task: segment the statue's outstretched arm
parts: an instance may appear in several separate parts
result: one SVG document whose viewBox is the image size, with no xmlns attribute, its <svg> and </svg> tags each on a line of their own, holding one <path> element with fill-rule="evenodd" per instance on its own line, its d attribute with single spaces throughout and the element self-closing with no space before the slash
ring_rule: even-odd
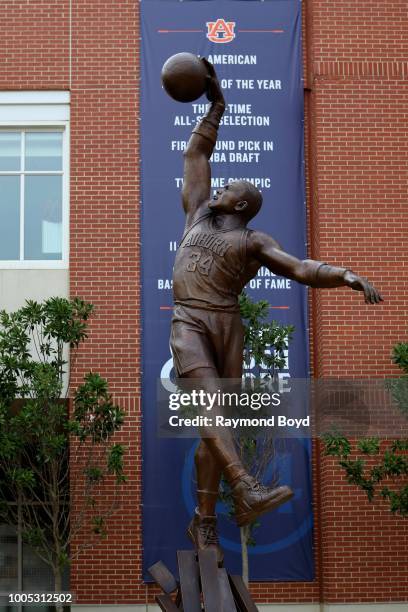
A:
<svg viewBox="0 0 408 612">
<path fill-rule="evenodd" d="M 256 259 L 276 274 L 293 279 L 303 284 L 318 288 L 331 288 L 343 286 L 348 286 L 354 290 L 364 292 L 365 302 L 373 304 L 384 301 L 380 294 L 366 279 L 359 276 L 349 269 L 332 266 L 326 263 L 314 260 L 301 260 L 287 253 L 280 248 L 276 241 L 266 234 L 259 232 L 251 232 L 248 242 L 248 254 Z"/>
<path fill-rule="evenodd" d="M 216 143 L 219 124 L 225 109 L 225 101 L 214 68 L 206 59 L 202 58 L 206 65 L 208 72 L 207 98 L 211 103 L 209 110 L 193 131 L 184 154 L 184 176 L 182 194 L 183 206 L 187 216 L 187 221 L 192 220 L 196 212 L 210 199 L 211 185 L 211 174 L 209 161 Z"/>
</svg>

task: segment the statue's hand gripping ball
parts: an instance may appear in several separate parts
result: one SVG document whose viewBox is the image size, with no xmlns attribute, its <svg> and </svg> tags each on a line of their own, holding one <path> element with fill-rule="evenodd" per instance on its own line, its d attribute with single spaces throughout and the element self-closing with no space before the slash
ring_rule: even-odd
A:
<svg viewBox="0 0 408 612">
<path fill-rule="evenodd" d="M 191 53 L 185 52 L 181 52 L 172 56 L 164 63 L 161 74 L 162 83 L 165 90 L 174 100 L 181 102 L 191 102 L 197 99 L 206 93 L 209 75 L 206 65 L 199 57 Z"/>
</svg>

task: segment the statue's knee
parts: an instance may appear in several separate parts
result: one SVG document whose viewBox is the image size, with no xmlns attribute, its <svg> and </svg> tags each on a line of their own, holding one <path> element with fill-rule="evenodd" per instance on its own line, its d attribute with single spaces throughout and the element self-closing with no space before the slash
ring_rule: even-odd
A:
<svg viewBox="0 0 408 612">
<path fill-rule="evenodd" d="M 198 447 L 195 453 L 195 461 L 196 463 L 200 463 L 207 460 L 209 452 L 207 447 L 206 446 L 203 442 L 201 442 Z"/>
</svg>

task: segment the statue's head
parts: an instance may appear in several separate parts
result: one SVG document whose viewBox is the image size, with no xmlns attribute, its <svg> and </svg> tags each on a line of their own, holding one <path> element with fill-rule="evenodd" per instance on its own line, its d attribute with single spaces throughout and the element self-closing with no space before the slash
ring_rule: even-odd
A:
<svg viewBox="0 0 408 612">
<path fill-rule="evenodd" d="M 242 180 L 238 180 L 230 183 L 224 187 L 217 190 L 215 194 L 209 203 L 210 210 L 217 214 L 238 214 L 244 218 L 246 223 L 259 212 L 262 204 L 262 195 L 258 189 L 250 182 Z"/>
</svg>

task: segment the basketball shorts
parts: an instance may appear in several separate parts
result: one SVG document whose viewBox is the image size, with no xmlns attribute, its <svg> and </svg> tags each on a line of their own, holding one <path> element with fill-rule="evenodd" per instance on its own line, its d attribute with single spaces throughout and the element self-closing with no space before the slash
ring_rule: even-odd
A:
<svg viewBox="0 0 408 612">
<path fill-rule="evenodd" d="M 216 368 L 219 378 L 242 378 L 243 344 L 244 332 L 240 312 L 232 312 L 216 311 L 189 307 L 178 304 L 174 307 L 171 329 L 170 345 L 177 376 L 181 377 L 191 371 L 198 368 Z"/>
</svg>

